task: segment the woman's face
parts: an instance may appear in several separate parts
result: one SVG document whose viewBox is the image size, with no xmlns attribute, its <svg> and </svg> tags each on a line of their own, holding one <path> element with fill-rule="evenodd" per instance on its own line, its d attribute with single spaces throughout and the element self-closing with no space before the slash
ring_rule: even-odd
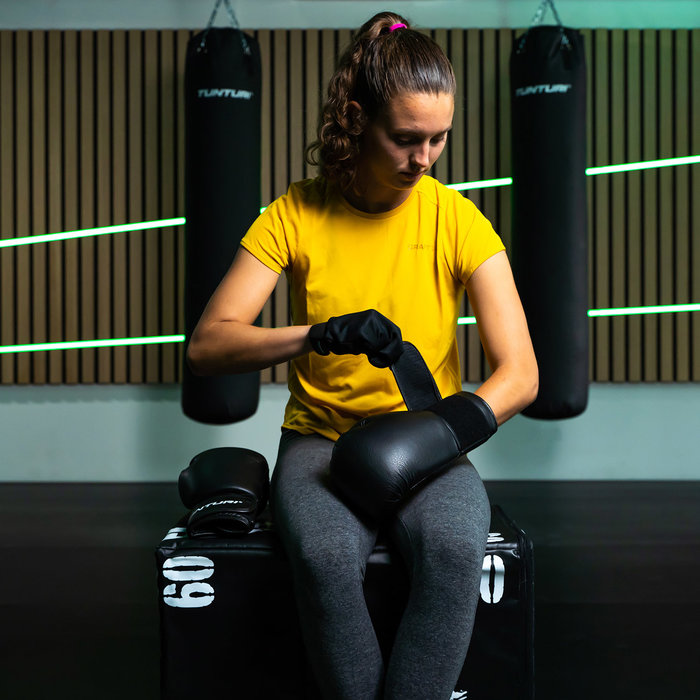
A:
<svg viewBox="0 0 700 700">
<path fill-rule="evenodd" d="M 451 128 L 454 109 L 454 97 L 450 94 L 405 93 L 392 98 L 385 110 L 369 123 L 364 133 L 358 165 L 358 183 L 361 190 L 368 194 L 373 191 L 377 196 L 394 194 L 405 199 L 419 180 L 432 166 L 444 149 L 448 132 Z"/>
</svg>

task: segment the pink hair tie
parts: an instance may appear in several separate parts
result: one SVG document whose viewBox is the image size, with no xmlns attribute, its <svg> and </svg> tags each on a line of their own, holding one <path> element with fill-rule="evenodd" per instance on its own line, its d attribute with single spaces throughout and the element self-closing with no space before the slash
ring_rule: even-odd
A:
<svg viewBox="0 0 700 700">
<path fill-rule="evenodd" d="M 392 32 L 398 29 L 403 28 L 407 28 L 407 25 L 403 23 L 396 23 L 390 27 L 390 31 Z"/>
</svg>

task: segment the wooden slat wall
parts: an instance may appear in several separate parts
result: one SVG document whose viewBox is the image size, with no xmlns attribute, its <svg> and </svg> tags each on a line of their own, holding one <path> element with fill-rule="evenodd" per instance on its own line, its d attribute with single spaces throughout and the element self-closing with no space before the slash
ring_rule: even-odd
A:
<svg viewBox="0 0 700 700">
<path fill-rule="evenodd" d="M 0 237 L 5 238 L 184 215 L 184 109 L 182 92 L 185 50 L 192 31 L 0 31 Z M 0 345 L 68 340 L 182 333 L 183 231 L 181 227 L 0 250 Z M 700 302 L 699 173 L 697 166 L 589 177 L 590 307 Z M 595 165 L 689 155 L 700 153 L 700 30 L 587 30 L 589 165 Z M 301 154 L 314 135 L 318 109 L 337 56 L 350 39 L 349 30 L 255 31 L 262 55 L 262 205 L 285 192 L 290 181 L 314 175 Z M 514 30 L 439 30 L 429 32 L 453 60 L 459 88 L 455 120 L 448 147 L 432 173 L 445 183 L 510 175 L 510 117 L 508 66 Z M 698 381 L 700 377 L 700 313 L 591 320 L 591 379 L 595 381 Z M 180 378 L 181 345 L 0 355 L 0 381 L 5 384 L 177 382 Z M 510 244 L 510 188 L 470 191 L 470 196 Z M 466 380 L 479 381 L 487 371 L 475 327 L 458 330 Z M 265 324 L 286 324 L 290 308 L 285 283 L 281 280 L 262 317 Z M 284 364 L 263 372 L 263 381 L 285 382 L 288 368 Z"/>
</svg>

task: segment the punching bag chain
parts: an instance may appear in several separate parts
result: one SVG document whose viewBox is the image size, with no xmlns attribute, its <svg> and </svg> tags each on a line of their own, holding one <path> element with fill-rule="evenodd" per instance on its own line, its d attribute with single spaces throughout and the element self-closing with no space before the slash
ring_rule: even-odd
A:
<svg viewBox="0 0 700 700">
<path fill-rule="evenodd" d="M 551 8 L 555 19 L 561 31 L 561 42 L 563 47 L 570 48 L 570 44 L 564 30 L 564 27 L 554 4 L 553 0 L 542 0 L 531 22 L 531 28 L 540 24 L 543 20 L 545 14 L 548 8 Z M 517 53 L 521 53 L 524 48 L 525 42 L 529 32 L 529 28 L 521 38 L 517 49 Z"/>
<path fill-rule="evenodd" d="M 203 33 L 201 41 L 198 50 L 201 51 L 205 49 L 206 38 L 213 24 L 222 1 L 224 2 L 227 9 L 232 26 L 239 31 L 244 52 L 246 55 L 250 55 L 250 48 L 244 34 L 240 29 L 240 26 L 231 5 L 230 0 L 217 0 L 206 28 Z"/>
</svg>

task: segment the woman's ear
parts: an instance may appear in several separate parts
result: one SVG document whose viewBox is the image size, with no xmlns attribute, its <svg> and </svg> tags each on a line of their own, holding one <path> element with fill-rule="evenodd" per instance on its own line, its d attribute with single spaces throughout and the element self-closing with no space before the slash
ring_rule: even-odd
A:
<svg viewBox="0 0 700 700">
<path fill-rule="evenodd" d="M 346 117 L 351 128 L 359 126 L 361 128 L 364 124 L 363 116 L 364 117 L 362 106 L 357 101 L 352 100 L 347 103 Z"/>
</svg>

